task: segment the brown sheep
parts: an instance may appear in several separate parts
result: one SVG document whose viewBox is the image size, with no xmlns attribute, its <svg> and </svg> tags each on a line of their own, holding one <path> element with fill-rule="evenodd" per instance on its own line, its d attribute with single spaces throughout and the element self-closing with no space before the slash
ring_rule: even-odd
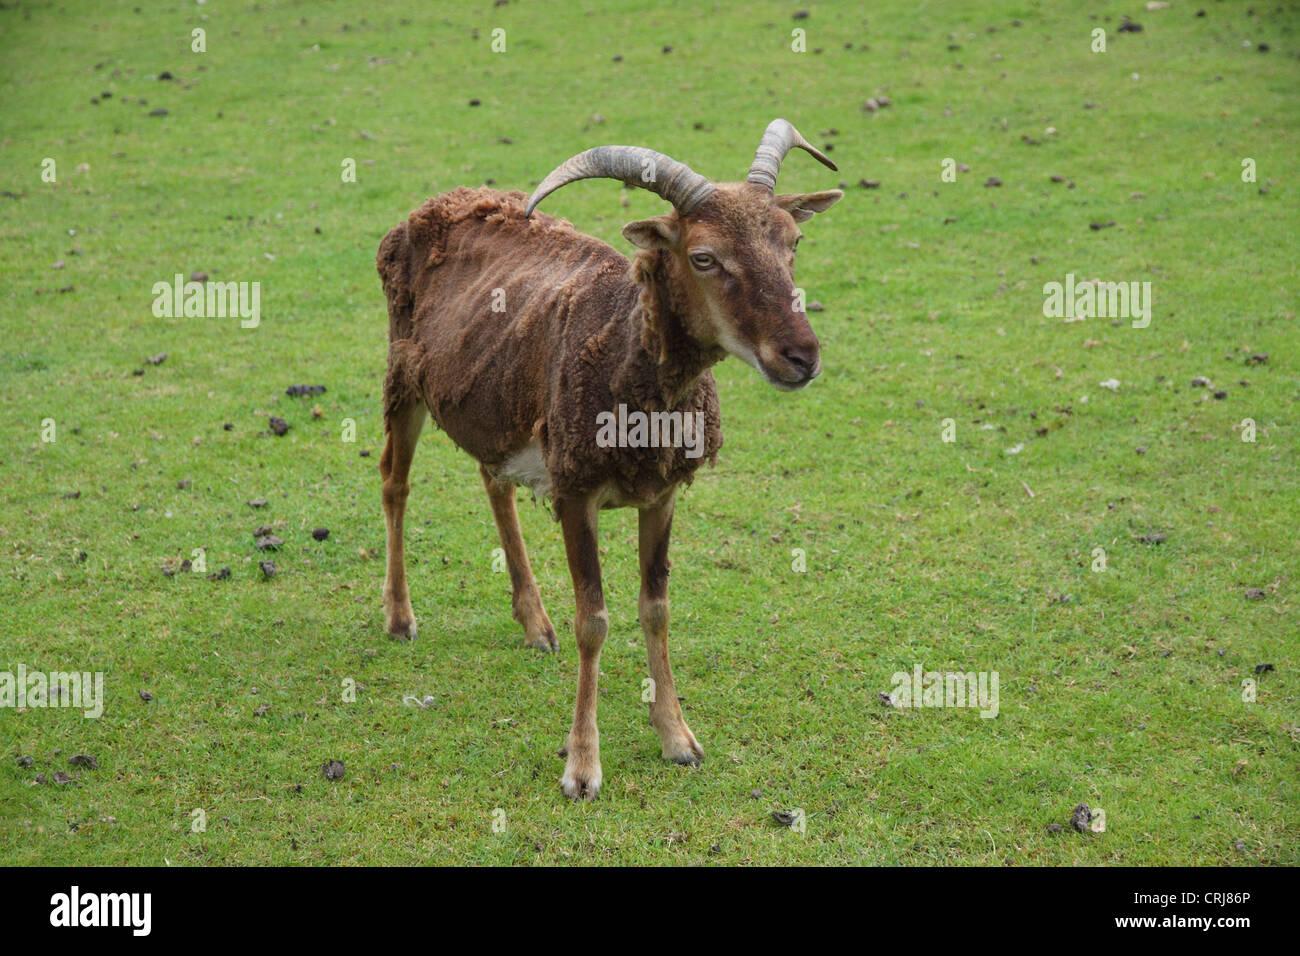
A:
<svg viewBox="0 0 1300 956">
<path fill-rule="evenodd" d="M 836 203 L 841 191 L 774 195 L 781 160 L 795 146 L 836 168 L 782 119 L 769 124 L 745 184 L 714 184 L 666 156 L 640 147 L 600 147 L 575 156 L 550 174 L 526 202 L 523 193 L 461 188 L 429 200 L 382 239 L 376 261 L 388 302 L 390 341 L 384 408 L 387 442 L 381 461 L 388 558 L 384 602 L 389 633 L 410 639 L 417 633 L 404 567 L 403 520 L 412 456 L 428 412 L 453 441 L 478 461 L 505 553 L 513 590 L 513 610 L 530 648 L 556 649 L 556 633 L 542 606 L 518 525 L 515 488 L 520 483 L 551 499 L 562 529 L 576 597 L 575 629 L 580 659 L 577 701 L 561 786 L 570 798 L 595 798 L 602 784 L 595 713 L 599 654 L 608 629 L 597 547 L 597 514 L 601 508 L 631 506 L 639 509 L 640 620 L 646 639 L 652 690 L 650 716 L 667 759 L 696 766 L 704 754 L 681 714 L 668 660 L 668 543 L 676 492 L 723 444 L 712 366 L 730 352 L 750 363 L 776 388 L 801 389 L 820 373 L 819 346 L 791 277 L 800 223 Z M 631 263 L 612 247 L 532 208 L 563 184 L 596 175 L 651 189 L 674 205 L 668 214 L 626 224 L 622 234 L 641 250 Z"/>
</svg>

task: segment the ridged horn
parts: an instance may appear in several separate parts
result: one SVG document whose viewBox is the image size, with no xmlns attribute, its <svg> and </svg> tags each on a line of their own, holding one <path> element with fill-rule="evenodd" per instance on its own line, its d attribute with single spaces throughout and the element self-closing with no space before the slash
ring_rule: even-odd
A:
<svg viewBox="0 0 1300 956">
<path fill-rule="evenodd" d="M 574 156 L 553 170 L 537 187 L 528 200 L 525 215 L 529 216 L 541 200 L 564 185 L 584 178 L 609 178 L 650 190 L 669 202 L 682 214 L 688 214 L 714 192 L 715 187 L 704 177 L 697 174 L 684 164 L 649 148 L 611 145 L 592 148 Z"/>
<path fill-rule="evenodd" d="M 792 124 L 783 119 L 775 119 L 767 127 L 758 147 L 746 181 L 761 185 L 773 192 L 782 162 L 791 149 L 797 147 L 805 150 L 830 169 L 837 170 L 836 164 L 805 140 Z"/>
</svg>

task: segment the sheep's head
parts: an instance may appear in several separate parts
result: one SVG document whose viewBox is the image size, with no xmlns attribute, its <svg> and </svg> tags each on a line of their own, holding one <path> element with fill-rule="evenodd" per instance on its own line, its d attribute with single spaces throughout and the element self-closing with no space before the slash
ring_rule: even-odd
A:
<svg viewBox="0 0 1300 956">
<path fill-rule="evenodd" d="M 528 214 L 547 194 L 576 179 L 600 176 L 613 178 L 654 191 L 674 204 L 671 213 L 627 224 L 623 236 L 642 249 L 664 249 L 670 271 L 689 300 L 688 333 L 702 345 L 717 345 L 753 366 L 774 386 L 788 390 L 802 388 L 820 373 L 819 342 L 808 321 L 793 280 L 795 249 L 802 234 L 798 226 L 841 199 L 841 191 L 775 195 L 773 186 L 782 160 L 791 147 L 802 147 L 834 170 L 834 164 L 810 145 L 783 119 L 768 126 L 745 184 L 715 184 L 662 154 L 636 147 L 599 147 L 578 155 L 556 169 L 534 192 L 527 206 Z"/>
</svg>

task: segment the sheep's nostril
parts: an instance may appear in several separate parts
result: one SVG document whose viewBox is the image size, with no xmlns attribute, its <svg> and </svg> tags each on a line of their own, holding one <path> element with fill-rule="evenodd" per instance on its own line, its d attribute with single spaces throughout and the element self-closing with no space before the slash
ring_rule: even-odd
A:
<svg viewBox="0 0 1300 956">
<path fill-rule="evenodd" d="M 803 350 L 795 348 L 787 348 L 782 351 L 783 358 L 800 373 L 801 377 L 807 377 L 811 372 L 816 360 Z"/>
</svg>

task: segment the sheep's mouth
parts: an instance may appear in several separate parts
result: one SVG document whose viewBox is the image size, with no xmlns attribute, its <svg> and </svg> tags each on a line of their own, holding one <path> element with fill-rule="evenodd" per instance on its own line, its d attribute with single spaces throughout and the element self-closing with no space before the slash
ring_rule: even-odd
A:
<svg viewBox="0 0 1300 956">
<path fill-rule="evenodd" d="M 782 391 L 795 391 L 803 389 L 821 374 L 821 364 L 819 359 L 814 367 L 810 372 L 792 371 L 785 374 L 776 373 L 760 366 L 759 370 L 767 382 Z"/>
<path fill-rule="evenodd" d="M 782 391 L 797 391 L 807 386 L 810 382 L 821 374 L 822 366 L 819 354 L 813 357 L 813 366 L 809 370 L 804 363 L 781 362 L 771 361 L 775 358 L 770 348 L 754 349 L 742 343 L 733 335 L 723 335 L 719 343 L 727 352 L 754 368 L 766 382 Z"/>
<path fill-rule="evenodd" d="M 779 390 L 792 391 L 804 388 L 821 373 L 822 367 L 819 348 L 770 347 L 760 348 L 756 365 L 767 381 Z"/>
</svg>

